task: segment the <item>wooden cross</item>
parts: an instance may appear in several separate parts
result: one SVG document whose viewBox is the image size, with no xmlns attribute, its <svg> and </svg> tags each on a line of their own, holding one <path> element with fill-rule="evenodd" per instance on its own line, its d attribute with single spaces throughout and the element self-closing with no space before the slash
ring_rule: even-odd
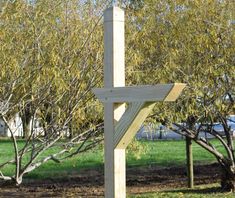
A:
<svg viewBox="0 0 235 198">
<path fill-rule="evenodd" d="M 93 89 L 93 91 L 99 100 L 104 103 L 104 132 L 105 166 L 105 198 L 126 198 L 126 163 L 125 150 L 128 145 L 142 124 L 153 108 L 157 101 L 175 101 L 178 97 L 186 85 L 181 83 L 165 84 L 160 84 L 152 86 L 125 87 L 125 74 L 124 41 L 124 11 L 117 7 L 110 7 L 104 13 L 104 39 L 105 44 L 104 65 L 104 84 L 105 88 L 99 88 Z M 127 109 L 125 109 L 125 104 L 127 104 Z"/>
</svg>

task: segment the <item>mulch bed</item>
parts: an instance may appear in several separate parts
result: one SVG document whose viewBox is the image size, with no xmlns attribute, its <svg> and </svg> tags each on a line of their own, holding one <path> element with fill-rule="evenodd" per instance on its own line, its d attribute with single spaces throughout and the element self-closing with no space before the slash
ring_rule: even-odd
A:
<svg viewBox="0 0 235 198">
<path fill-rule="evenodd" d="M 104 197 L 104 181 L 103 170 L 84 170 L 72 176 L 72 177 L 56 179 L 36 180 L 25 180 L 21 186 L 17 187 L 13 187 L 2 183 L 0 197 L 25 197 L 29 198 L 34 197 L 46 197 L 44 198 L 53 197 Z M 187 186 L 187 182 L 186 167 L 178 167 L 162 168 L 152 165 L 147 167 L 135 167 L 127 169 L 127 192 L 131 194 L 136 194 L 140 193 L 153 192 L 178 188 Z M 216 164 L 194 166 L 195 181 L 195 185 L 203 184 L 207 184 L 219 182 L 220 177 L 219 172 L 219 165 L 215 163 Z"/>
</svg>

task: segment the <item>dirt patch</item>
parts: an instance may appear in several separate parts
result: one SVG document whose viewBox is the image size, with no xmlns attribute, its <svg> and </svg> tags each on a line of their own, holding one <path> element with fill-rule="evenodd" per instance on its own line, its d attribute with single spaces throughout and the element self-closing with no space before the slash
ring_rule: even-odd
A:
<svg viewBox="0 0 235 198">
<path fill-rule="evenodd" d="M 38 180 L 28 180 L 19 187 L 10 187 L 6 185 L 2 184 L 0 197 L 25 197 L 29 198 L 34 197 L 46 197 L 44 198 L 53 197 L 104 197 L 104 181 L 103 170 L 84 170 L 78 174 L 73 175 L 72 177 L 56 179 Z M 127 169 L 127 192 L 133 194 L 141 193 L 146 192 L 154 192 L 162 190 L 174 189 L 187 186 L 187 180 L 186 171 L 185 167 L 180 167 L 160 168 L 156 166 L 151 166 L 147 167 L 139 167 L 131 168 Z M 219 164 L 211 164 L 209 165 L 200 165 L 194 167 L 195 181 L 195 185 L 202 184 L 207 184 L 212 183 L 219 182 Z"/>
</svg>

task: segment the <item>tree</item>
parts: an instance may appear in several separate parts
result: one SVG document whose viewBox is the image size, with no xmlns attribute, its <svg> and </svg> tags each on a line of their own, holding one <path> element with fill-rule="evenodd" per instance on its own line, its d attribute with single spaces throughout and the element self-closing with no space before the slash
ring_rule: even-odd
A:
<svg viewBox="0 0 235 198">
<path fill-rule="evenodd" d="M 219 1 L 215 0 L 203 1 L 187 1 L 183 0 L 167 1 L 160 1 L 146 0 L 141 4 L 135 4 L 135 1 L 126 1 L 128 18 L 127 27 L 127 46 L 130 46 L 127 51 L 128 77 L 129 83 L 140 84 L 153 84 L 171 82 L 182 82 L 187 83 L 187 87 L 180 99 L 176 104 L 157 104 L 155 111 L 155 118 L 158 122 L 167 123 L 170 128 L 176 132 L 187 137 L 191 138 L 198 144 L 213 154 L 221 166 L 222 174 L 221 185 L 224 190 L 235 190 L 234 148 L 232 138 L 232 132 L 227 121 L 227 117 L 235 112 L 235 107 L 234 103 L 235 95 L 235 89 L 234 50 L 233 43 L 235 42 L 234 25 L 230 22 L 233 20 L 232 15 L 234 11 L 234 4 L 230 1 Z M 218 139 L 226 152 L 224 155 L 208 138 L 200 137 L 202 131 L 213 136 Z M 221 124 L 224 132 L 221 134 L 213 124 L 216 123 Z"/>
<path fill-rule="evenodd" d="M 100 84 L 103 52 L 102 39 L 102 27 L 100 23 L 102 11 L 108 3 L 104 1 L 61 0 L 57 1 L 45 0 L 30 1 L 20 0 L 18 1 L 4 1 L 0 15 L 0 40 L 1 44 L 0 57 L 1 72 L 0 77 L 0 100 L 1 104 L 0 115 L 10 130 L 14 149 L 14 158 L 0 164 L 0 179 L 13 181 L 17 185 L 21 184 L 24 175 L 50 160 L 57 162 L 61 161 L 92 148 L 102 140 L 102 124 L 98 123 L 101 118 L 100 109 L 91 92 L 91 88 Z M 23 147 L 19 147 L 15 132 L 9 126 L 9 119 L 19 112 L 22 120 L 25 140 Z M 4 167 L 10 164 L 14 164 L 15 168 L 13 175 L 4 175 Z M 58 152 L 52 152 L 49 156 L 41 157 L 42 153 L 52 148 L 60 148 Z M 41 125 L 40 130 L 35 130 L 36 121 Z M 98 113 L 94 119 L 94 112 Z"/>
</svg>

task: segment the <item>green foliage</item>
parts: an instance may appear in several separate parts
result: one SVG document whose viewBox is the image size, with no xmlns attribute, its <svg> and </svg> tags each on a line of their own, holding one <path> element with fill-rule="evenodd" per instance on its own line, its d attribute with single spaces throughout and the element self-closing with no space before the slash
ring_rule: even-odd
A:
<svg viewBox="0 0 235 198">
<path fill-rule="evenodd" d="M 176 121 L 185 121 L 189 116 L 193 115 L 199 118 L 208 119 L 208 114 L 216 118 L 218 112 L 224 115 L 233 114 L 235 110 L 234 102 L 227 99 L 230 94 L 234 99 L 235 86 L 234 53 L 235 55 L 234 45 L 235 41 L 234 26 L 229 22 L 233 19 L 234 3 L 230 1 L 218 1 L 214 0 L 206 1 L 191 1 L 179 0 L 173 1 L 149 0 L 145 0 L 143 5 L 134 10 L 131 6 L 127 7 L 126 13 L 128 18 L 126 27 L 127 31 L 127 58 L 128 84 L 149 84 L 179 82 L 187 83 L 187 87 L 180 99 L 176 104 L 160 104 L 156 106 L 156 111 L 161 118 Z"/>
<path fill-rule="evenodd" d="M 0 64 L 1 68 L 0 79 L 0 101 L 9 101 L 10 107 L 6 115 L 9 117 L 13 116 L 15 112 L 23 111 L 28 106 L 30 107 L 29 118 L 35 114 L 45 122 L 52 120 L 57 126 L 66 124 L 67 120 L 72 120 L 72 125 L 77 129 L 85 123 L 94 122 L 93 113 L 89 108 L 96 105 L 90 90 L 94 85 L 98 86 L 100 82 L 101 77 L 99 73 L 102 68 L 103 45 L 102 44 L 102 28 L 99 24 L 99 16 L 96 12 L 101 9 L 102 3 L 96 5 L 88 2 L 80 6 L 82 2 L 75 0 L 66 1 L 60 0 L 55 2 L 50 0 L 40 1 L 35 1 L 31 4 L 23 0 L 4 3 L 0 17 L 1 22 L 0 35 L 1 48 L 0 53 Z M 94 108 L 99 112 L 101 108 Z M 92 32 L 95 27 L 95 34 Z"/>
<path fill-rule="evenodd" d="M 128 53 L 127 67 L 129 84 L 150 84 L 179 82 L 186 83 L 187 86 L 180 98 L 174 103 L 158 103 L 155 108 L 153 119 L 166 125 L 176 123 L 177 127 L 173 127 L 175 131 L 191 138 L 214 155 L 223 168 L 223 171 L 227 174 L 221 183 L 223 189 L 229 189 L 234 184 L 226 184 L 234 179 L 234 168 L 235 164 L 234 147 L 232 143 L 231 130 L 227 125 L 226 118 L 230 115 L 235 113 L 235 61 L 234 57 L 235 51 L 234 45 L 235 41 L 235 34 L 233 21 L 235 5 L 234 2 L 227 0 L 222 1 L 212 0 L 205 1 L 199 0 L 192 1 L 182 0 L 169 1 L 155 0 L 145 0 L 142 6 L 138 6 L 134 0 L 132 3 L 137 6 L 127 6 L 128 13 L 127 31 Z M 228 153 L 223 154 L 214 147 L 210 140 L 198 137 L 200 130 L 211 134 L 222 142 Z M 221 123 L 226 138 L 224 140 L 221 136 L 212 126 L 217 122 Z"/>
<path fill-rule="evenodd" d="M 144 166 L 148 166 L 153 164 L 160 167 L 180 166 L 184 166 L 186 161 L 185 156 L 185 140 L 179 141 L 141 141 L 137 143 L 138 147 L 133 148 L 130 145 L 127 150 L 127 167 Z M 72 158 L 68 159 L 62 163 L 56 163 L 53 161 L 48 162 L 26 176 L 26 177 L 31 178 L 44 178 L 61 177 L 65 177 L 73 173 L 82 169 L 96 168 L 100 168 L 104 166 L 103 157 L 103 148 L 101 144 L 100 146 L 95 149 L 80 154 Z M 194 158 L 195 164 L 203 164 L 215 162 L 215 159 L 208 152 L 197 145 L 193 142 Z M 12 148 L 12 143 L 8 140 L 0 140 L 0 164 L 8 160 L 12 159 L 14 152 Z M 61 150 L 61 142 L 58 142 L 54 147 L 49 149 L 40 155 L 39 159 L 43 159 L 45 157 L 57 152 Z M 14 170 L 14 166 L 7 166 L 0 170 L 6 175 L 10 174 Z M 216 147 L 224 153 L 225 152 L 217 140 L 212 143 L 214 143 Z M 19 140 L 19 147 L 21 148 L 25 145 L 25 140 Z M 27 162 L 26 158 L 23 162 Z"/>
<path fill-rule="evenodd" d="M 1 1 L 0 20 L 0 103 L 6 103 L 5 108 L 0 108 L 0 115 L 9 118 L 19 111 L 25 124 L 29 124 L 28 118 L 36 117 L 40 118 L 44 129 L 61 131 L 65 126 L 69 128 L 70 134 L 79 133 L 85 129 L 92 127 L 102 120 L 102 108 L 94 98 L 91 92 L 92 87 L 101 85 L 102 63 L 103 56 L 102 27 L 100 21 L 101 10 L 107 5 L 107 1 L 101 1 L 60 0 L 56 1 L 46 0 L 38 0 L 31 2 L 23 0 L 16 1 Z M 143 0 L 139 1 L 127 0 L 120 3 L 126 7 L 126 57 L 127 85 L 150 84 L 178 82 L 187 83 L 187 87 L 179 100 L 175 103 L 168 104 L 157 103 L 155 111 L 157 122 L 186 122 L 191 116 L 200 122 L 216 121 L 220 115 L 224 117 L 235 112 L 234 96 L 235 90 L 235 73 L 234 66 L 235 42 L 234 25 L 230 23 L 234 12 L 234 2 L 227 0 L 222 1 L 212 0 L 205 1 L 199 0 L 192 1 L 184 0 L 167 1 L 157 0 Z M 132 145 L 138 159 L 142 149 L 138 149 L 136 145 Z"/>
<path fill-rule="evenodd" d="M 72 149 L 75 155 L 85 144 L 78 148 L 79 143 L 87 141 L 94 142 L 87 147 L 91 148 L 99 143 L 98 138 L 102 139 L 101 130 L 98 136 L 95 130 L 87 130 L 95 127 L 101 120 L 101 113 L 102 108 L 94 98 L 91 89 L 95 86 L 99 86 L 101 82 L 103 51 L 103 41 L 101 19 L 101 14 L 108 3 L 104 0 L 97 2 L 90 0 L 85 1 L 79 0 L 60 0 L 56 1 L 48 0 L 38 0 L 32 1 L 21 0 L 17 1 L 1 1 L 0 20 L 0 66 L 1 70 L 0 77 L 0 119 L 4 119 L 5 124 L 18 113 L 21 117 L 23 128 L 24 138 L 27 139 L 23 147 L 19 146 L 17 141 L 14 136 L 15 131 L 11 130 L 11 134 L 15 153 L 11 160 L 15 166 L 15 171 L 8 173 L 13 177 L 7 177 L 3 176 L 1 171 L 0 179 L 11 179 L 18 184 L 21 183 L 23 175 L 33 170 L 50 159 L 58 161 L 55 157 L 65 152 L 70 155 Z M 58 149 L 52 150 L 51 147 L 65 135 L 66 143 Z M 36 132 L 33 128 L 36 119 L 40 125 L 40 131 Z M 45 156 L 47 148 L 51 151 L 50 156 Z M 9 164 L 5 163 L 2 167 Z"/>
</svg>

